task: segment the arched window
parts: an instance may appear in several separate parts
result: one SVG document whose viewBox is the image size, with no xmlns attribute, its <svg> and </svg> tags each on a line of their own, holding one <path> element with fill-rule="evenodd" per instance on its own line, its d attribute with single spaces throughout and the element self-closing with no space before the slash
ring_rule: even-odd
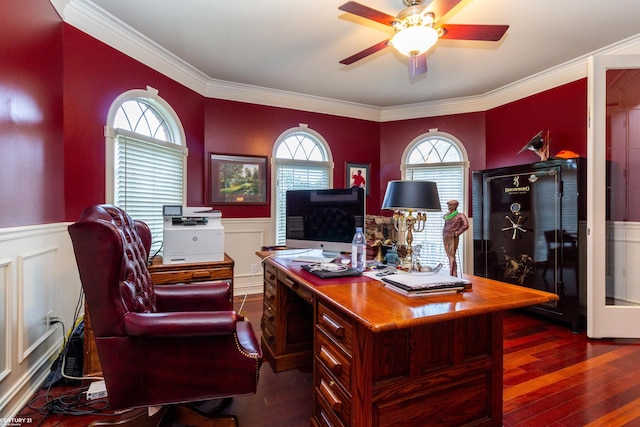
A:
<svg viewBox="0 0 640 427">
<path fill-rule="evenodd" d="M 413 245 L 421 245 L 420 254 L 420 264 L 433 267 L 441 262 L 448 268 L 448 263 L 442 240 L 442 231 L 444 224 L 443 216 L 447 211 L 447 201 L 457 199 L 460 203 L 459 209 L 462 213 L 467 211 L 468 203 L 468 162 L 466 152 L 461 142 L 451 135 L 433 130 L 420 136 L 409 144 L 403 155 L 402 172 L 403 179 L 410 180 L 417 180 L 436 181 L 442 208 L 442 214 L 428 212 L 426 225 L 423 232 L 414 233 Z M 464 266 L 464 255 L 465 233 L 461 237 L 457 254 L 459 267 Z"/>
<path fill-rule="evenodd" d="M 301 123 L 300 126 L 286 131 L 279 136 L 274 145 L 272 160 L 272 181 L 274 188 L 272 192 L 275 222 L 275 245 L 284 245 L 286 240 L 285 227 L 286 191 L 304 189 L 322 189 L 331 188 L 333 184 L 333 161 L 329 146 L 322 136 Z"/>
<path fill-rule="evenodd" d="M 174 110 L 159 96 L 156 90 L 148 87 L 147 90 L 134 90 L 123 93 L 112 103 L 108 115 L 106 129 L 107 163 L 106 174 L 107 202 L 123 208 L 135 219 L 141 220 L 148 224 L 152 233 L 152 246 L 151 257 L 161 249 L 163 238 L 162 234 L 163 226 L 162 205 L 183 205 L 185 198 L 186 168 L 186 157 L 187 153 L 184 130 Z"/>
</svg>

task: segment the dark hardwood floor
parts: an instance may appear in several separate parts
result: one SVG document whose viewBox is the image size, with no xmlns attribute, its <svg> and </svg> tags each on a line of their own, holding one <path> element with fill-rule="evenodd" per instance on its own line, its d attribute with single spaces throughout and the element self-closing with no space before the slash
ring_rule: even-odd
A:
<svg viewBox="0 0 640 427">
<path fill-rule="evenodd" d="M 504 427 L 513 427 L 640 426 L 640 342 L 619 340 L 589 340 L 584 333 L 575 335 L 566 327 L 523 312 L 510 312 L 505 316 L 504 339 Z M 240 427 L 307 427 L 311 416 L 313 395 L 312 371 L 293 370 L 274 374 L 266 361 L 261 368 L 259 385 L 256 395 L 236 397 L 224 412 L 237 415 Z M 18 416 L 32 417 L 32 426 L 58 426 L 75 427 L 86 426 L 93 420 L 105 417 L 101 414 L 77 416 L 55 414 L 43 416 L 27 406 Z M 249 296 L 243 308 L 259 336 L 262 296 Z M 51 390 L 55 395 L 69 389 L 59 387 Z M 41 406 L 45 399 L 39 398 L 32 406 Z M 214 405 L 206 403 L 201 408 L 210 409 Z"/>
</svg>

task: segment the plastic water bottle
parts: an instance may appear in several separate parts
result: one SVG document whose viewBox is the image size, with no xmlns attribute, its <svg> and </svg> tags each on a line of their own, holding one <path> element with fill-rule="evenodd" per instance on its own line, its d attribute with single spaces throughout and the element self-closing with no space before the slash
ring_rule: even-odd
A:
<svg viewBox="0 0 640 427">
<path fill-rule="evenodd" d="M 358 271 L 363 272 L 366 266 L 366 240 L 363 232 L 362 227 L 357 227 L 356 232 L 352 241 L 351 264 L 351 268 L 357 269 Z"/>
</svg>

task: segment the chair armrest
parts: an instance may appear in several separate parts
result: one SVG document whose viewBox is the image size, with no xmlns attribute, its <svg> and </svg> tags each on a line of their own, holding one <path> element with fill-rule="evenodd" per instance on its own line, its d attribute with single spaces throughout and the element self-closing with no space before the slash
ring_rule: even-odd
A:
<svg viewBox="0 0 640 427">
<path fill-rule="evenodd" d="M 236 324 L 238 342 L 243 350 L 247 353 L 253 355 L 257 355 L 258 357 L 262 357 L 262 351 L 255 336 L 251 323 L 248 321 L 238 321 Z"/>
<path fill-rule="evenodd" d="M 159 337 L 183 337 L 229 335 L 235 332 L 237 319 L 235 311 L 227 311 L 203 312 L 150 313 L 140 313 L 130 312 L 125 315 L 124 320 L 126 332 L 130 336 Z"/>
<path fill-rule="evenodd" d="M 226 282 L 203 282 L 201 283 L 196 283 L 172 285 L 160 285 L 154 286 L 154 292 L 156 296 L 156 307 L 158 312 L 179 312 L 233 310 L 232 299 L 230 292 L 230 285 Z"/>
</svg>

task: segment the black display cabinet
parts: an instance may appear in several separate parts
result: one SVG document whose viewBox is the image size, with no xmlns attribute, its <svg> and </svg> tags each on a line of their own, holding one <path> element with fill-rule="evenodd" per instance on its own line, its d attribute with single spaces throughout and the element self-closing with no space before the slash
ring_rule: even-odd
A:
<svg viewBox="0 0 640 427">
<path fill-rule="evenodd" d="M 586 298 L 586 163 L 583 158 L 570 159 L 554 159 L 542 162 L 473 172 L 472 187 L 474 254 L 474 275 L 481 276 L 554 293 L 559 296 L 559 301 L 533 306 L 528 309 L 566 323 L 575 331 L 579 331 L 584 327 Z"/>
</svg>

